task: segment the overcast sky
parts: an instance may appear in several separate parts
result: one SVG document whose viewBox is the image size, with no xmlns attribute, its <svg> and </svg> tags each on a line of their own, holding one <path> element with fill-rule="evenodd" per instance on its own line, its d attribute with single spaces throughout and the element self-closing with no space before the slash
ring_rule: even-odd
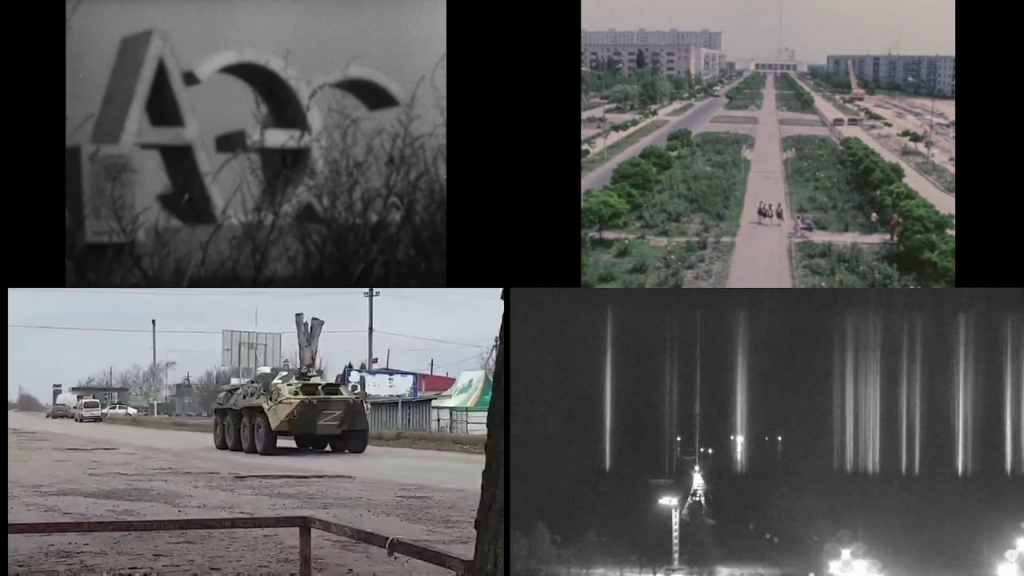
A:
<svg viewBox="0 0 1024 576">
<path fill-rule="evenodd" d="M 446 0 L 390 0 L 381 3 L 368 0 L 304 0 L 300 2 L 276 2 L 264 0 L 173 1 L 83 0 L 72 16 L 73 0 L 66 1 L 66 15 L 71 17 L 66 40 L 66 144 L 82 144 L 91 139 L 94 122 L 87 117 L 98 112 L 121 38 L 152 28 L 165 31 L 182 72 L 189 70 L 208 57 L 225 50 L 254 49 L 285 59 L 305 80 L 343 70 L 349 61 L 378 71 L 397 83 L 408 98 L 421 76 L 429 76 L 446 51 Z M 203 84 L 186 90 L 212 170 L 230 156 L 214 153 L 215 135 L 253 126 L 254 97 L 241 80 L 218 74 Z M 142 151 L 136 155 L 142 182 L 140 202 L 150 204 L 166 181 L 157 151 Z M 439 120 L 429 82 L 417 95 L 417 110 L 423 117 L 423 128 L 431 127 Z M 393 110 L 364 114 L 361 106 L 349 97 L 347 111 L 366 116 L 370 122 L 390 123 L 398 114 Z M 219 174 L 216 183 L 223 194 L 233 189 L 239 175 L 231 165 Z M 326 96 L 314 100 L 321 107 L 329 102 Z M 444 87 L 444 74 L 438 78 Z"/>
<path fill-rule="evenodd" d="M 222 329 L 282 332 L 282 353 L 287 356 L 297 349 L 293 314 L 303 311 L 307 321 L 314 315 L 325 321 L 319 353 L 326 360 L 331 377 L 349 361 L 358 362 L 367 355 L 368 299 L 363 296 L 364 289 L 254 290 L 134 290 L 8 289 L 8 397 L 16 397 L 19 384 L 45 402 L 53 383 L 62 383 L 66 390 L 79 380 L 113 367 L 115 372 L 135 364 L 146 366 L 152 361 L 151 319 L 157 319 L 157 359 L 178 362 L 170 377 L 171 382 L 180 381 L 188 371 L 195 375 L 220 364 Z M 381 296 L 374 299 L 374 354 L 383 364 L 390 347 L 392 368 L 427 372 L 433 358 L 437 375 L 479 368 L 478 355 L 489 350 L 499 329 L 503 307 L 500 288 L 417 290 L 379 289 Z M 195 331 L 182 334 L 164 331 Z"/>
<path fill-rule="evenodd" d="M 772 57 L 777 47 L 795 48 L 797 60 L 824 64 L 827 54 L 886 54 L 891 47 L 894 53 L 921 55 L 955 55 L 955 0 L 781 0 L 782 23 L 780 44 L 780 0 L 582 0 L 582 28 L 589 30 L 635 30 L 641 28 L 649 30 L 709 30 L 723 32 L 723 50 L 730 59 Z"/>
</svg>

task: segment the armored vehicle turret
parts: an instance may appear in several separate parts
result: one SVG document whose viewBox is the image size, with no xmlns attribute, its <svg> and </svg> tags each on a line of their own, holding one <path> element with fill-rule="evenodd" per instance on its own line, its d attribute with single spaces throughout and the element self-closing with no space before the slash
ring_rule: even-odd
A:
<svg viewBox="0 0 1024 576">
<path fill-rule="evenodd" d="M 323 380 L 316 370 L 316 354 L 323 321 L 314 317 L 308 325 L 301 314 L 296 314 L 296 328 L 299 345 L 299 367 L 260 367 L 252 380 L 221 387 L 214 405 L 214 444 L 219 449 L 266 455 L 275 452 L 278 436 L 292 437 L 299 449 L 324 450 L 329 445 L 334 452 L 364 453 L 368 440 L 368 405 L 365 401 L 365 392 L 359 384 L 334 383 Z"/>
</svg>

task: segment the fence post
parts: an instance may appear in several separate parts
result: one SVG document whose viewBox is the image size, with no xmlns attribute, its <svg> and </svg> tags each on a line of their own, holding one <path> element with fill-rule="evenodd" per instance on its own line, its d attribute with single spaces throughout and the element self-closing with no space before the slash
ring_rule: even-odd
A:
<svg viewBox="0 0 1024 576">
<path fill-rule="evenodd" d="M 299 527 L 300 533 L 300 576 L 311 576 L 311 528 L 305 520 Z"/>
</svg>

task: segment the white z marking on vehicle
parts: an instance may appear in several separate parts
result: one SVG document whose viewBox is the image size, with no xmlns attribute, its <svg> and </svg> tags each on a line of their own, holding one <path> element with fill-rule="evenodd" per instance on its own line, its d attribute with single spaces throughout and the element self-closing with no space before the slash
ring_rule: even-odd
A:
<svg viewBox="0 0 1024 576">
<path fill-rule="evenodd" d="M 343 413 L 340 411 L 324 411 L 320 414 L 323 416 L 319 421 L 318 424 L 324 424 L 337 423 L 337 420 L 332 422 L 331 419 L 335 417 L 339 417 Z"/>
</svg>

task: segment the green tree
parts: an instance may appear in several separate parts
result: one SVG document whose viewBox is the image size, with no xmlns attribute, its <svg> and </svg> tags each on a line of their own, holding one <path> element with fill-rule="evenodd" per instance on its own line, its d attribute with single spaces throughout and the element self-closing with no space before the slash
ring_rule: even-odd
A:
<svg viewBox="0 0 1024 576">
<path fill-rule="evenodd" d="M 589 250 L 589 242 L 587 236 L 587 232 L 584 230 L 581 234 L 581 287 L 590 287 L 589 269 L 588 266 L 590 253 Z"/>
<path fill-rule="evenodd" d="M 652 193 L 657 182 L 657 172 L 653 166 L 643 159 L 638 157 L 634 157 L 619 164 L 613 171 L 611 182 L 613 186 L 620 183 L 626 184 L 635 190 L 643 194 Z"/>
<path fill-rule="evenodd" d="M 693 144 L 692 132 L 688 129 L 673 131 L 666 139 L 670 142 L 677 142 L 679 147 L 684 148 L 692 146 Z"/>
<path fill-rule="evenodd" d="M 621 227 L 628 212 L 628 205 L 611 190 L 603 189 L 590 192 L 584 196 L 581 211 L 583 222 L 585 227 L 599 226 L 599 237 L 605 228 L 612 228 Z"/>
<path fill-rule="evenodd" d="M 659 146 L 651 146 L 645 148 L 638 156 L 648 162 L 657 170 L 661 172 L 667 171 L 672 167 L 673 159 L 666 149 Z"/>
<path fill-rule="evenodd" d="M 645 59 L 644 50 L 640 49 L 637 56 L 637 69 L 645 69 Z"/>
<path fill-rule="evenodd" d="M 644 199 L 639 192 L 627 184 L 621 182 L 608 187 L 619 197 L 624 200 L 629 208 L 629 213 L 633 213 L 638 211 L 643 207 Z"/>
</svg>

